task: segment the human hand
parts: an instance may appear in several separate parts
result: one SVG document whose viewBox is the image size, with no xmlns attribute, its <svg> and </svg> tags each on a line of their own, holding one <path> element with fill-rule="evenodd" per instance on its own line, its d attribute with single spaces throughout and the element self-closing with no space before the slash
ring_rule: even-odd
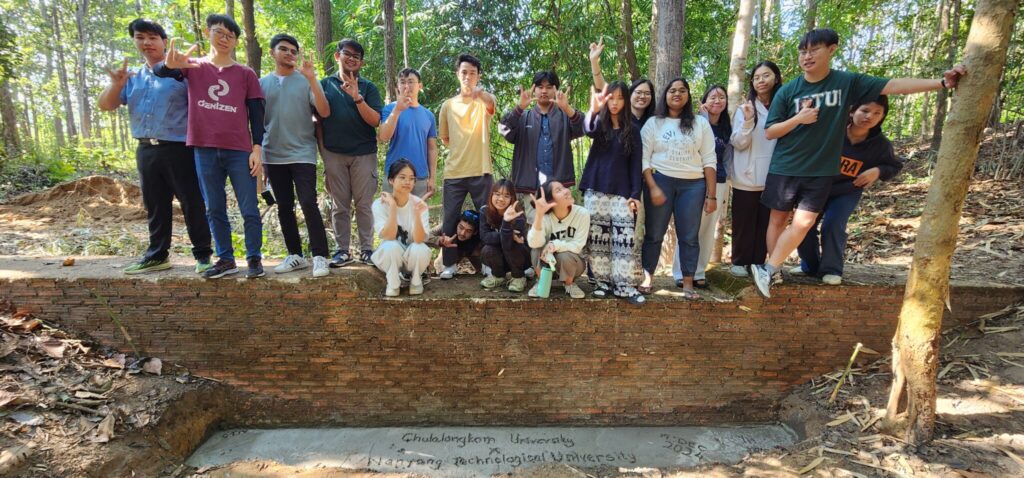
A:
<svg viewBox="0 0 1024 478">
<path fill-rule="evenodd" d="M 854 186 L 862 188 L 868 188 L 878 180 L 880 176 L 880 170 L 876 167 L 874 167 L 862 172 L 854 179 L 853 184 Z"/>
<path fill-rule="evenodd" d="M 569 116 L 572 108 L 569 104 L 569 98 L 571 90 L 571 87 L 566 87 L 565 91 L 559 90 L 556 93 L 555 104 L 561 109 Z"/>
<path fill-rule="evenodd" d="M 107 73 L 110 77 L 113 84 L 122 85 L 131 77 L 135 75 L 134 71 L 130 73 L 127 70 L 128 60 L 126 57 L 119 69 L 104 68 Z"/>
<path fill-rule="evenodd" d="M 453 248 L 457 247 L 457 243 L 454 241 L 455 237 L 453 236 L 447 236 L 442 234 L 439 238 L 438 243 L 440 247 L 447 248 Z"/>
<path fill-rule="evenodd" d="M 253 145 L 252 150 L 249 156 L 248 163 L 250 171 L 251 176 L 258 177 L 262 165 L 261 158 L 261 153 L 262 149 L 261 145 Z"/>
<path fill-rule="evenodd" d="M 520 244 L 524 244 L 525 243 L 525 239 L 522 234 L 518 231 L 513 231 L 513 239 L 516 243 Z"/>
<path fill-rule="evenodd" d="M 534 208 L 536 211 L 538 218 L 541 217 L 555 206 L 555 202 L 548 202 L 544 191 L 541 187 L 541 196 L 542 197 L 538 198 L 532 194 L 530 196 L 534 203 Z"/>
<path fill-rule="evenodd" d="M 422 213 L 429 211 L 429 205 L 423 200 L 415 196 L 411 196 L 412 199 L 413 197 L 415 202 L 414 205 L 414 212 L 418 218 Z"/>
<path fill-rule="evenodd" d="M 589 47 L 589 58 L 591 62 L 599 61 L 604 48 L 603 41 L 603 37 L 596 43 L 591 43 Z"/>
<path fill-rule="evenodd" d="M 382 205 L 383 204 L 391 209 L 396 209 L 397 205 L 392 194 L 386 192 L 382 192 L 380 198 Z"/>
<path fill-rule="evenodd" d="M 172 38 L 168 45 L 168 52 L 164 63 L 167 68 L 176 69 L 193 68 L 197 68 L 198 65 L 189 61 L 192 55 L 198 47 L 198 44 L 194 44 L 184 53 L 179 53 L 175 48 L 176 38 Z"/>
<path fill-rule="evenodd" d="M 307 80 L 312 81 L 316 81 L 316 73 L 313 62 L 309 60 L 305 51 L 301 52 L 301 63 L 300 72 Z"/>
<path fill-rule="evenodd" d="M 359 94 L 358 87 L 358 79 L 354 73 L 350 74 L 346 74 L 343 69 L 342 74 L 342 81 L 341 90 L 355 100 Z"/>
<path fill-rule="evenodd" d="M 503 215 L 503 220 L 510 223 L 525 213 L 521 210 L 516 209 L 520 202 L 517 200 L 507 207 Z"/>
<path fill-rule="evenodd" d="M 533 101 L 532 89 L 527 89 L 520 86 L 520 99 L 518 105 L 520 109 L 525 110 L 529 108 Z"/>
<path fill-rule="evenodd" d="M 945 84 L 946 88 L 952 89 L 958 86 L 959 79 L 967 73 L 966 67 L 963 65 L 958 65 L 950 70 L 944 72 L 943 77 Z"/>
<path fill-rule="evenodd" d="M 435 181 L 435 177 L 429 177 L 427 181 L 427 189 L 421 198 L 424 202 L 434 195 L 436 191 Z"/>
<path fill-rule="evenodd" d="M 798 123 L 803 125 L 812 124 L 816 122 L 818 117 L 819 108 L 813 107 L 803 107 L 795 116 Z"/>
<path fill-rule="evenodd" d="M 658 187 L 654 187 L 649 189 L 649 195 L 651 202 L 655 206 L 660 206 L 664 204 L 667 200 L 667 198 L 662 190 Z"/>
<path fill-rule="evenodd" d="M 404 95 L 399 95 L 396 101 L 396 104 L 394 109 L 394 113 L 400 113 L 412 106 L 412 97 Z"/>
<path fill-rule="evenodd" d="M 709 214 L 713 213 L 717 208 L 717 200 L 709 198 L 705 198 L 704 205 L 704 213 Z"/>
<path fill-rule="evenodd" d="M 743 114 L 744 121 L 752 121 L 754 117 L 754 113 L 755 109 L 754 105 L 752 101 L 748 100 L 749 101 L 744 102 L 739 106 Z"/>
<path fill-rule="evenodd" d="M 630 210 L 634 215 L 638 213 L 639 208 L 641 202 L 636 199 L 631 198 L 627 200 L 627 204 Z"/>
<path fill-rule="evenodd" d="M 591 94 L 591 105 L 590 110 L 595 113 L 595 114 L 601 110 L 606 103 L 609 97 L 607 91 L 608 87 L 607 83 L 604 88 L 600 91 L 592 89 Z"/>
<path fill-rule="evenodd" d="M 542 257 L 546 258 L 550 255 L 551 255 L 555 254 L 556 250 L 555 251 L 555 246 L 552 242 L 548 242 L 548 243 L 544 248 L 542 253 Z"/>
</svg>

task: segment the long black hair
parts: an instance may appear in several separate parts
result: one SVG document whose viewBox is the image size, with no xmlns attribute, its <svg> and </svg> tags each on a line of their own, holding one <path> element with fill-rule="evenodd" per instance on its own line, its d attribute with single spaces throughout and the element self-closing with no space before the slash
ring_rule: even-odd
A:
<svg viewBox="0 0 1024 478">
<path fill-rule="evenodd" d="M 629 96 L 627 102 L 631 108 L 631 97 L 635 90 L 641 85 L 646 84 L 650 91 L 650 101 L 639 118 L 638 119 L 640 124 L 644 124 L 649 118 L 655 114 L 657 102 L 655 95 L 656 90 L 654 84 L 649 79 L 641 78 L 632 82 L 629 88 Z"/>
<path fill-rule="evenodd" d="M 728 115 L 728 93 L 725 87 L 717 84 L 713 84 L 707 88 L 701 100 L 702 104 L 706 102 L 711 93 L 716 90 L 720 90 L 726 99 L 725 107 L 721 115 L 720 114 L 718 125 L 712 125 L 722 131 L 725 140 L 727 144 L 732 133 L 732 125 Z M 709 113 L 708 120 L 710 124 L 710 115 Z"/>
<path fill-rule="evenodd" d="M 632 145 L 632 135 L 634 134 L 629 101 L 629 92 L 625 83 L 621 81 L 615 81 L 607 85 L 605 92 L 610 96 L 617 91 L 623 96 L 625 104 L 618 114 L 619 129 L 616 133 L 612 123 L 612 114 L 609 109 L 607 102 L 602 106 L 601 110 L 597 113 L 600 121 L 599 126 L 602 134 L 598 136 L 598 142 L 603 146 L 608 146 L 617 134 L 620 142 L 626 154 L 630 153 Z"/>
<path fill-rule="evenodd" d="M 663 88 L 662 99 L 658 106 L 657 118 L 663 119 L 669 117 L 669 111 L 667 99 L 668 91 L 675 82 L 682 82 L 685 88 L 689 91 L 690 87 L 686 79 L 680 76 L 669 81 Z M 682 109 L 680 116 L 680 130 L 686 133 L 691 131 L 695 118 L 694 116 L 692 96 L 688 93 L 687 100 Z"/>
<path fill-rule="evenodd" d="M 753 78 L 757 70 L 762 67 L 767 67 L 774 75 L 774 84 L 769 94 L 769 106 L 774 99 L 774 97 L 782 85 L 782 76 L 779 67 L 773 62 L 769 60 L 765 60 L 755 65 L 751 71 L 748 82 L 749 86 L 749 90 L 747 96 L 747 100 L 756 105 L 757 99 L 757 92 L 754 86 L 754 82 Z M 755 105 L 754 112 L 754 121 L 757 122 L 758 113 Z"/>
</svg>

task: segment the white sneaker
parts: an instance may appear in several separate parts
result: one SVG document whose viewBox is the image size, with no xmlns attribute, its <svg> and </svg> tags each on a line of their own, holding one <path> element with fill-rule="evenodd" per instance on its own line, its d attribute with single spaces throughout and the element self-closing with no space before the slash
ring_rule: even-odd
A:
<svg viewBox="0 0 1024 478">
<path fill-rule="evenodd" d="M 326 257 L 320 256 L 315 256 L 313 259 L 313 266 L 312 277 L 322 277 L 326 276 L 330 274 L 329 267 L 329 263 Z"/>
<path fill-rule="evenodd" d="M 400 288 L 397 288 L 387 287 L 385 292 L 385 296 L 390 297 L 396 297 L 400 295 Z"/>
<path fill-rule="evenodd" d="M 801 268 L 803 267 L 798 265 L 789 269 L 788 272 L 790 275 L 799 276 L 807 276 L 807 273 Z"/>
<path fill-rule="evenodd" d="M 842 277 L 838 275 L 827 274 L 822 277 L 822 282 L 827 285 L 831 285 L 836 286 L 842 284 Z"/>
<path fill-rule="evenodd" d="M 751 273 L 758 292 L 765 298 L 770 298 L 770 290 L 772 278 L 763 265 L 751 265 Z"/>
<path fill-rule="evenodd" d="M 565 284 L 564 288 L 566 292 L 571 298 L 576 299 L 581 299 L 585 297 L 585 294 L 581 288 L 574 283 L 572 284 Z"/>
<path fill-rule="evenodd" d="M 424 285 L 423 276 L 413 277 L 410 279 L 409 292 L 410 295 L 421 295 L 424 290 Z"/>
<path fill-rule="evenodd" d="M 457 266 L 448 266 L 439 274 L 439 278 L 443 280 L 448 280 L 453 278 L 456 274 L 457 270 Z"/>
<path fill-rule="evenodd" d="M 287 255 L 281 263 L 274 268 L 275 273 L 286 273 L 309 267 L 309 262 L 301 256 L 297 255 Z"/>
<path fill-rule="evenodd" d="M 729 270 L 731 274 L 735 277 L 748 277 L 749 275 L 746 266 L 732 265 Z"/>
</svg>

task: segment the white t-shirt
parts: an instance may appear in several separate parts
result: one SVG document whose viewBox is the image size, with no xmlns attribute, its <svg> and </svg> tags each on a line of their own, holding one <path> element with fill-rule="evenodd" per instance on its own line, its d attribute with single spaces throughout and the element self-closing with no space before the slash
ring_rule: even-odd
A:
<svg viewBox="0 0 1024 478">
<path fill-rule="evenodd" d="M 643 171 L 652 168 L 664 175 L 679 179 L 699 179 L 704 177 L 704 167 L 717 168 L 717 160 L 714 136 L 707 119 L 697 115 L 694 119 L 690 132 L 680 131 L 679 119 L 654 117 L 647 121 L 641 131 L 643 147 L 642 164 Z"/>
<path fill-rule="evenodd" d="M 404 247 L 408 247 L 412 242 L 412 233 L 415 219 L 414 204 L 419 199 L 411 195 L 405 206 L 396 208 L 398 230 L 396 237 Z M 388 206 L 384 204 L 379 197 L 372 203 L 372 210 L 374 218 L 374 227 L 375 231 L 379 237 L 388 220 L 390 212 Z M 421 219 L 423 227 L 427 234 L 424 239 L 429 236 L 429 211 L 424 211 L 421 215 Z"/>
</svg>

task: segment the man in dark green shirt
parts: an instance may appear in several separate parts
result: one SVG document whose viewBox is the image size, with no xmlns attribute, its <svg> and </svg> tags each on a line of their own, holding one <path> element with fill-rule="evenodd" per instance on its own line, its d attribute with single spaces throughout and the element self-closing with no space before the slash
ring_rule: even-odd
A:
<svg viewBox="0 0 1024 478">
<path fill-rule="evenodd" d="M 320 119 L 321 131 L 320 151 L 325 165 L 326 187 L 331 199 L 332 230 L 338 247 L 331 260 L 331 267 L 341 267 L 356 260 L 350 252 L 352 209 L 354 205 L 359 237 L 360 260 L 369 264 L 373 246 L 373 216 L 371 207 L 377 187 L 377 140 L 375 128 L 379 125 L 383 104 L 378 88 L 372 83 L 358 75 L 364 63 L 364 48 L 352 38 L 339 41 L 334 57 L 338 64 L 338 74 L 321 79 L 321 85 L 329 104 L 331 113 L 329 117 Z"/>
<path fill-rule="evenodd" d="M 872 100 L 880 95 L 906 94 L 953 88 L 966 70 L 961 66 L 945 72 L 942 79 L 888 79 L 831 69 L 830 60 L 838 48 L 839 38 L 834 30 L 825 28 L 808 31 L 799 44 L 799 61 L 803 75 L 785 84 L 777 93 L 771 105 L 766 122 L 765 137 L 770 140 L 777 139 L 761 202 L 772 210 L 767 235 L 767 244 L 770 255 L 766 264 L 752 266 L 752 274 L 759 293 L 769 298 L 772 278 L 780 269 L 786 258 L 796 249 L 815 222 L 828 198 L 833 176 L 839 174 L 840 158 L 850 104 Z M 786 223 L 792 213 L 792 223 L 787 227 Z"/>
</svg>

